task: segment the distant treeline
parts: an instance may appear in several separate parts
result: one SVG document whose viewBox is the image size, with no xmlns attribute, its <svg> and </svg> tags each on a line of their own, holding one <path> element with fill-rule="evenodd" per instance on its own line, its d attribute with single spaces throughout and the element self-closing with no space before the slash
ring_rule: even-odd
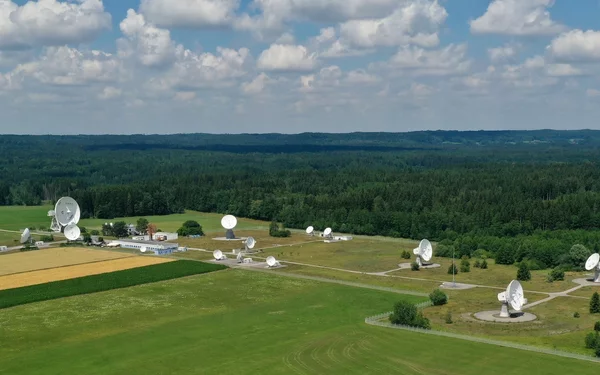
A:
<svg viewBox="0 0 600 375">
<path fill-rule="evenodd" d="M 536 261 L 539 267 L 557 266 L 575 242 L 591 248 L 597 247 L 600 223 L 600 132 L 540 132 L 426 132 L 401 134 L 361 133 L 338 135 L 238 135 L 226 136 L 206 135 L 212 145 L 200 135 L 114 137 L 110 136 L 50 137 L 0 137 L 0 171 L 4 177 L 0 183 L 0 203 L 33 205 L 68 194 L 77 199 L 85 217 L 111 218 L 121 216 L 140 216 L 181 212 L 185 209 L 233 214 L 242 217 L 282 221 L 287 228 L 303 228 L 311 224 L 320 230 L 328 226 L 339 232 L 445 241 L 443 246 L 452 246 L 461 255 L 471 255 L 477 250 L 485 250 L 505 263 L 527 259 Z M 246 145 L 231 145 L 231 138 L 247 140 Z M 292 136 L 294 143 L 286 145 Z"/>
</svg>

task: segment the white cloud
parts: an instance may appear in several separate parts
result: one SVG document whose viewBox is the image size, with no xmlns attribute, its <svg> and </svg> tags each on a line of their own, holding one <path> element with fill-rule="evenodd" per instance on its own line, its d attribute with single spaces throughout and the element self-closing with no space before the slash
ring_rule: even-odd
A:
<svg viewBox="0 0 600 375">
<path fill-rule="evenodd" d="M 359 69 L 348 72 L 346 77 L 344 81 L 349 84 L 356 85 L 372 84 L 380 82 L 381 80 L 380 78 L 374 75 L 367 73 L 364 69 Z"/>
<path fill-rule="evenodd" d="M 110 86 L 108 86 L 103 89 L 101 93 L 98 94 L 98 99 L 103 100 L 108 100 L 116 98 L 121 96 L 122 92 L 123 91 L 119 88 L 114 87 Z"/>
<path fill-rule="evenodd" d="M 193 28 L 210 27 L 228 25 L 233 22 L 236 10 L 239 6 L 239 0 L 142 0 L 139 9 L 141 13 L 145 15 L 148 20 L 160 26 L 169 27 L 188 27 Z"/>
<path fill-rule="evenodd" d="M 176 48 L 175 44 L 171 39 L 169 30 L 158 28 L 146 21 L 143 15 L 137 14 L 134 10 L 128 9 L 127 16 L 120 24 L 120 28 L 126 39 L 119 39 L 119 54 L 123 57 L 133 57 L 139 61 L 142 65 L 149 67 L 159 67 L 167 65 L 174 61 Z"/>
<path fill-rule="evenodd" d="M 121 65 L 120 61 L 110 54 L 95 50 L 82 52 L 74 48 L 64 46 L 62 47 L 48 47 L 40 58 L 36 61 L 19 65 L 14 69 L 13 74 L 22 76 L 26 78 L 32 78 L 44 84 L 63 86 L 84 85 L 96 82 L 114 82 L 119 80 L 121 72 Z"/>
<path fill-rule="evenodd" d="M 444 48 L 436 50 L 427 50 L 413 46 L 407 46 L 401 47 L 398 51 L 387 63 L 381 64 L 372 64 L 371 68 L 383 67 L 393 71 L 400 70 L 407 70 L 416 75 L 445 75 L 462 74 L 468 71 L 471 65 L 471 61 L 466 58 L 467 47 L 465 43 L 457 45 L 451 44 Z"/>
<path fill-rule="evenodd" d="M 403 96 L 407 95 L 413 97 L 426 97 L 431 95 L 436 92 L 438 91 L 432 87 L 425 84 L 414 82 L 413 82 L 408 90 L 404 92 L 399 93 Z"/>
<path fill-rule="evenodd" d="M 182 101 L 185 102 L 190 101 L 195 99 L 197 95 L 196 92 L 192 91 L 180 91 L 175 94 L 174 99 L 178 101 Z"/>
<path fill-rule="evenodd" d="M 271 71 L 309 71 L 314 69 L 317 64 L 317 58 L 315 53 L 310 53 L 307 48 L 301 45 L 272 44 L 269 48 L 263 51 L 260 55 L 257 62 L 257 67 L 262 70 Z"/>
<path fill-rule="evenodd" d="M 337 38 L 337 33 L 334 27 L 328 27 L 320 30 L 320 34 L 311 40 L 311 43 L 318 52 L 318 56 L 325 58 L 334 58 L 365 55 L 374 52 L 374 49 L 354 49 Z"/>
<path fill-rule="evenodd" d="M 470 21 L 471 32 L 478 34 L 492 34 L 515 35 L 519 36 L 528 35 L 550 35 L 557 34 L 565 30 L 565 26 L 559 24 L 552 20 L 548 8 L 554 4 L 554 0 L 493 0 L 488 7 L 486 12 L 480 17 L 474 20 Z"/>
<path fill-rule="evenodd" d="M 600 61 L 600 31 L 589 30 L 585 32 L 581 30 L 572 30 L 562 34 L 553 40 L 547 48 L 554 58 L 561 61 Z"/>
<path fill-rule="evenodd" d="M 270 30 L 281 30 L 287 21 L 300 20 L 319 22 L 342 22 L 353 19 L 379 18 L 384 17 L 398 6 L 398 0 L 254 0 L 250 7 L 258 10 L 258 16 L 244 14 L 236 20 L 236 27 L 238 28 L 262 32 Z"/>
<path fill-rule="evenodd" d="M 439 43 L 438 30 L 445 21 L 448 15 L 444 7 L 440 6 L 437 1 L 423 0 L 418 0 L 410 2 L 404 2 L 392 13 L 382 18 L 374 19 L 353 20 L 345 22 L 340 25 L 340 32 L 342 40 L 354 47 L 369 48 L 380 46 L 396 46 L 408 44 L 414 44 L 426 47 L 436 47 Z"/>
<path fill-rule="evenodd" d="M 277 44 L 295 44 L 295 39 L 294 35 L 288 32 L 285 32 L 276 39 L 274 43 Z"/>
<path fill-rule="evenodd" d="M 569 64 L 549 64 L 546 68 L 546 72 L 549 76 L 558 77 L 568 77 L 573 76 L 584 75 L 581 69 L 574 67 Z"/>
<path fill-rule="evenodd" d="M 518 51 L 519 46 L 511 44 L 506 44 L 506 45 L 498 47 L 488 49 L 488 55 L 491 61 L 495 63 L 504 62 L 513 60 L 516 56 Z"/>
<path fill-rule="evenodd" d="M 54 46 L 75 43 L 89 42 L 93 40 L 103 31 L 111 29 L 111 15 L 104 11 L 102 0 L 79 0 L 75 3 L 52 0 L 30 1 L 21 6 L 9 0 L 0 0 L 0 49 L 31 48 L 37 46 Z"/>
<path fill-rule="evenodd" d="M 218 88 L 231 87 L 236 84 L 236 79 L 243 77 L 247 72 L 247 65 L 250 58 L 250 54 L 248 48 L 241 48 L 237 50 L 227 48 L 217 47 L 217 54 L 207 53 L 197 54 L 178 45 L 176 61 L 172 67 L 163 78 L 157 80 L 154 87 L 159 90 L 167 90 L 174 89 L 186 91 L 192 91 L 204 88 Z"/>
<path fill-rule="evenodd" d="M 259 94 L 263 92 L 268 84 L 272 81 L 270 77 L 264 73 L 261 73 L 250 82 L 244 82 L 241 87 L 243 93 L 248 94 Z"/>
<path fill-rule="evenodd" d="M 600 90 L 594 89 L 587 89 L 586 91 L 586 95 L 589 97 L 600 97 Z"/>
</svg>

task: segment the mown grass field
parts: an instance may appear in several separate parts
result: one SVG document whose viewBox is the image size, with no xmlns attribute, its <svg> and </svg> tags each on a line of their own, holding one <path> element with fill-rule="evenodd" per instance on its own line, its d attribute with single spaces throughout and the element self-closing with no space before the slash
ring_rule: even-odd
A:
<svg viewBox="0 0 600 375">
<path fill-rule="evenodd" d="M 597 374 L 597 364 L 505 348 L 366 325 L 363 317 L 385 311 L 400 297 L 417 302 L 422 298 L 331 284 L 280 277 L 269 273 L 229 270 L 212 273 L 111 291 L 15 307 L 0 311 L 0 335 L 5 343 L 0 354 L 0 372 L 13 375 L 26 374 L 63 374 L 67 373 L 108 374 L 142 373 L 163 374 L 419 374 L 471 375 L 532 373 L 555 374 L 575 373 L 579 375 Z"/>
<path fill-rule="evenodd" d="M 128 287 L 149 283 L 205 273 L 226 269 L 225 266 L 186 260 L 171 261 L 134 268 L 56 281 L 10 289 L 0 290 L 0 309 L 14 306 L 72 296 Z"/>
</svg>

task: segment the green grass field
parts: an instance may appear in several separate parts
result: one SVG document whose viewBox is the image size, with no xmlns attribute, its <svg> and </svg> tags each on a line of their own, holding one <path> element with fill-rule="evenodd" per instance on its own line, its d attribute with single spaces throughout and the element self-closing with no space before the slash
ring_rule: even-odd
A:
<svg viewBox="0 0 600 375">
<path fill-rule="evenodd" d="M 422 298 L 317 282 L 287 278 L 265 273 L 229 270 L 129 288 L 15 307 L 0 312 L 0 335 L 4 343 L 0 355 L 0 372 L 13 375 L 82 373 L 89 374 L 230 374 L 418 374 L 475 375 L 503 373 L 512 374 L 530 373 L 534 368 L 537 373 L 554 374 L 575 373 L 579 375 L 597 374 L 597 364 L 505 348 L 366 325 L 363 317 L 385 311 L 401 297 L 417 302 Z"/>
</svg>

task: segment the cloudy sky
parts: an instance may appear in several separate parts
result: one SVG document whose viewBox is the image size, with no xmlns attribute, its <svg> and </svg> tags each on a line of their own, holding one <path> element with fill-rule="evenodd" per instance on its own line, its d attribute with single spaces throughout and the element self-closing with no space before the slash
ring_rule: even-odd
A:
<svg viewBox="0 0 600 375">
<path fill-rule="evenodd" d="M 171 133 L 192 132 L 227 133 L 254 132 L 297 133 L 307 131 L 337 132 L 358 131 L 405 131 L 425 129 L 563 129 L 600 128 L 600 0 L 151 0 L 0 0 L 0 133 L 25 134 Z"/>
</svg>

